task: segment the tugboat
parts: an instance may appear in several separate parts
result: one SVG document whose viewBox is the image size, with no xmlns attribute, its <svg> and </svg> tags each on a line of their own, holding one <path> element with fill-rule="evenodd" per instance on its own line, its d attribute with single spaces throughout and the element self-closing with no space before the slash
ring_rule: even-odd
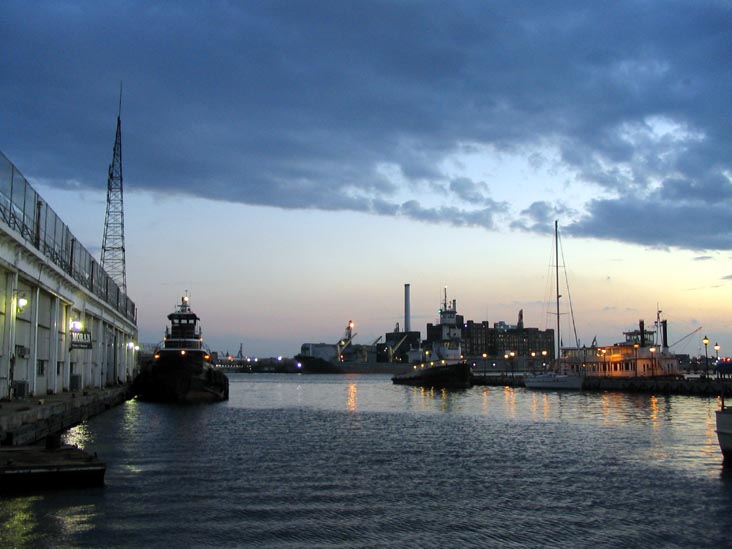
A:
<svg viewBox="0 0 732 549">
<path fill-rule="evenodd" d="M 463 360 L 461 346 L 461 331 L 456 308 L 456 300 L 448 301 L 446 288 L 444 298 L 439 312 L 440 316 L 440 323 L 436 326 L 428 325 L 428 340 L 422 349 L 417 351 L 419 355 L 413 362 L 411 369 L 405 373 L 399 374 L 392 377 L 393 384 L 441 388 L 468 388 L 472 386 L 472 378 L 471 365 Z"/>
<path fill-rule="evenodd" d="M 172 403 L 206 403 L 227 400 L 229 391 L 229 380 L 224 373 L 214 368 L 210 361 L 210 353 L 203 343 L 198 317 L 190 308 L 187 294 L 176 307 L 174 312 L 168 315 L 170 327 L 166 329 L 165 338 L 155 351 L 153 361 L 144 367 L 133 383 L 133 393 L 141 400 Z"/>
</svg>

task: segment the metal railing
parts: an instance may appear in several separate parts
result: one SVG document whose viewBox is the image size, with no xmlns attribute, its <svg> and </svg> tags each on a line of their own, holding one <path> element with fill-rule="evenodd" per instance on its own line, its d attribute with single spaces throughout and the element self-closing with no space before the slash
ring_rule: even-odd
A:
<svg viewBox="0 0 732 549">
<path fill-rule="evenodd" d="M 6 156 L 0 151 L 0 217 L 8 226 L 70 276 L 131 321 L 136 324 L 137 307 L 85 248 L 78 241 L 56 213 L 40 196 Z"/>
</svg>

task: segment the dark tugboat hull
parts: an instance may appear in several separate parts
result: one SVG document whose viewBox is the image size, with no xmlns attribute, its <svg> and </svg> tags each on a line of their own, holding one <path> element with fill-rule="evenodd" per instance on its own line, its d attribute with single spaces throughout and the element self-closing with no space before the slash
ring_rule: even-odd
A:
<svg viewBox="0 0 732 549">
<path fill-rule="evenodd" d="M 138 399 L 147 401 L 171 403 L 208 403 L 228 400 L 229 382 L 225 374 L 215 369 L 211 364 L 193 356 L 182 356 L 178 353 L 171 353 L 169 357 L 164 355 L 145 368 L 136 378 L 133 385 L 133 391 Z"/>
<path fill-rule="evenodd" d="M 466 363 L 451 364 L 420 368 L 415 369 L 407 373 L 394 376 L 391 381 L 395 384 L 426 387 L 447 388 L 468 388 L 472 386 L 472 377 L 470 364 Z"/>
</svg>

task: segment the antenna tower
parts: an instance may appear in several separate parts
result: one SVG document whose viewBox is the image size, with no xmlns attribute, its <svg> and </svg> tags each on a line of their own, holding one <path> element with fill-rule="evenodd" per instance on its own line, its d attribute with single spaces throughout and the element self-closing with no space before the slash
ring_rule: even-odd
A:
<svg viewBox="0 0 732 549">
<path fill-rule="evenodd" d="M 107 187 L 107 193 L 106 214 L 102 247 L 101 266 L 106 272 L 118 285 L 123 293 L 127 295 L 125 257 L 124 229 L 123 188 L 122 163 L 121 128 L 121 111 L 122 89 L 120 84 L 120 96 L 116 132 L 112 162 L 109 167 Z"/>
</svg>

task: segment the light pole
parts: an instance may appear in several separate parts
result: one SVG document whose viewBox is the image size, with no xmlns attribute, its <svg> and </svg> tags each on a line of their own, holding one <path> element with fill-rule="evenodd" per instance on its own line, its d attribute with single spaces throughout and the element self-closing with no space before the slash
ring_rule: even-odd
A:
<svg viewBox="0 0 732 549">
<path fill-rule="evenodd" d="M 654 346 L 649 349 L 651 353 L 652 358 L 651 377 L 655 376 L 655 357 L 656 347 Z"/>
<path fill-rule="evenodd" d="M 638 375 L 638 351 L 639 345 L 638 343 L 634 343 L 633 348 L 634 346 L 635 362 L 635 377 L 639 376 Z"/>
<path fill-rule="evenodd" d="M 708 339 L 706 335 L 703 339 L 703 343 L 705 348 L 705 377 L 708 377 L 708 345 L 710 340 Z"/>
<path fill-rule="evenodd" d="M 603 348 L 602 348 L 600 352 L 601 352 L 603 359 L 603 376 L 607 376 L 606 356 L 607 349 Z"/>
<path fill-rule="evenodd" d="M 546 370 L 546 358 L 548 353 L 546 350 L 542 350 L 541 352 L 542 356 L 542 372 Z"/>
<path fill-rule="evenodd" d="M 716 356 L 715 369 L 717 372 L 717 377 L 719 377 L 719 352 L 720 346 L 718 342 L 716 342 L 714 346 L 714 348 Z"/>
<path fill-rule="evenodd" d="M 484 352 L 482 355 L 484 364 L 483 374 L 485 379 L 486 374 L 487 362 L 487 353 Z"/>
</svg>

